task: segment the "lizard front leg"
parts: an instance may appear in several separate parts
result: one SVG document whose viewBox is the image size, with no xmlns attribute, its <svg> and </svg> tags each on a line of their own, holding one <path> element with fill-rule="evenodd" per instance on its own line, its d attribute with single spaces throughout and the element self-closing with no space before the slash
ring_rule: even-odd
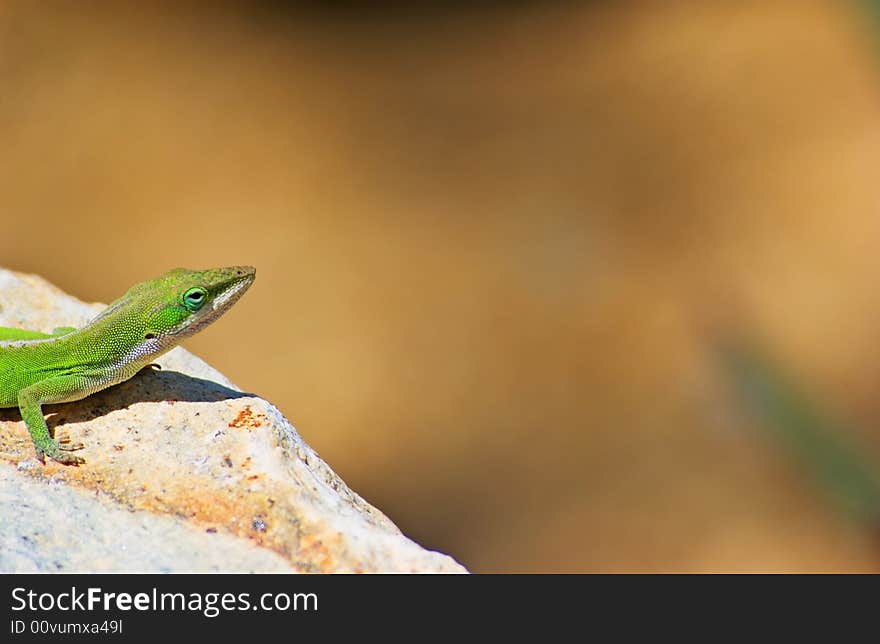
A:
<svg viewBox="0 0 880 644">
<path fill-rule="evenodd" d="M 28 429 L 35 447 L 37 457 L 41 462 L 45 462 L 44 456 L 48 456 L 59 463 L 71 465 L 78 465 L 84 463 L 84 459 L 70 452 L 83 448 L 82 444 L 55 440 L 51 436 L 42 411 L 43 404 L 77 399 L 76 392 L 83 391 L 83 380 L 81 376 L 67 375 L 53 377 L 36 383 L 19 392 L 18 401 L 22 417 Z"/>
</svg>

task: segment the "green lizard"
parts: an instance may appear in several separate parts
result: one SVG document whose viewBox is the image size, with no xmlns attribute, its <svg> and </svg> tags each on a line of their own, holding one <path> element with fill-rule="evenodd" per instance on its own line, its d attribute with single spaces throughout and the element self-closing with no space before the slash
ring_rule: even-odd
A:
<svg viewBox="0 0 880 644">
<path fill-rule="evenodd" d="M 0 327 L 0 408 L 19 407 L 36 449 L 37 458 L 43 463 L 46 455 L 60 463 L 77 465 L 85 461 L 72 452 L 84 446 L 65 439 L 60 441 L 51 436 L 42 411 L 42 405 L 80 400 L 98 391 L 127 380 L 158 357 L 218 318 L 239 299 L 255 279 L 255 268 L 241 266 L 198 271 L 175 269 L 155 279 L 136 285 L 81 329 L 67 327 L 55 329 L 51 334 Z"/>
</svg>

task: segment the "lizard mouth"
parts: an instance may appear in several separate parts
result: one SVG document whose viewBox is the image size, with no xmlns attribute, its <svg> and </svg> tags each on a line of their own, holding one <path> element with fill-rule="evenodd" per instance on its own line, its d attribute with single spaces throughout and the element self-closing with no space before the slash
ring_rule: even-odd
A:
<svg viewBox="0 0 880 644">
<path fill-rule="evenodd" d="M 251 285 L 254 280 L 251 275 L 239 281 L 215 298 L 212 305 L 212 312 L 221 312 L 236 302 L 241 296 L 247 288 Z"/>
</svg>

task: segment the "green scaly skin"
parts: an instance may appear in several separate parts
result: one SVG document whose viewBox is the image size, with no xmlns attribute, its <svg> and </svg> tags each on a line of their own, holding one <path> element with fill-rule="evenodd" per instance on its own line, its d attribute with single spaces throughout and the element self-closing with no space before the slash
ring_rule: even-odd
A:
<svg viewBox="0 0 880 644">
<path fill-rule="evenodd" d="M 0 327 L 0 408 L 19 407 L 36 449 L 37 458 L 43 463 L 46 455 L 59 463 L 75 465 L 83 463 L 84 459 L 72 453 L 83 446 L 64 440 L 58 441 L 51 436 L 42 411 L 42 405 L 75 401 L 128 379 L 162 355 L 218 318 L 234 304 L 255 280 L 255 268 L 238 266 L 200 271 L 175 269 L 155 279 L 136 285 L 80 330 L 66 327 L 56 329 L 50 334 Z"/>
</svg>

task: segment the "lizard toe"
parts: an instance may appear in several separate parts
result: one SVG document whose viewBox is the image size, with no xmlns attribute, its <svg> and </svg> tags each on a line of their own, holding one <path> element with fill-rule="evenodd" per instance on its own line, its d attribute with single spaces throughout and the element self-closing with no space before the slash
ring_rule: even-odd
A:
<svg viewBox="0 0 880 644">
<path fill-rule="evenodd" d="M 51 457 L 57 462 L 66 465 L 72 465 L 77 466 L 86 462 L 84 458 L 77 456 L 66 451 L 61 451 Z"/>
<path fill-rule="evenodd" d="M 66 451 L 74 451 L 78 450 L 83 449 L 84 445 L 80 442 L 76 442 L 72 441 L 69 435 L 64 433 L 57 437 L 57 440 L 59 449 Z"/>
</svg>

